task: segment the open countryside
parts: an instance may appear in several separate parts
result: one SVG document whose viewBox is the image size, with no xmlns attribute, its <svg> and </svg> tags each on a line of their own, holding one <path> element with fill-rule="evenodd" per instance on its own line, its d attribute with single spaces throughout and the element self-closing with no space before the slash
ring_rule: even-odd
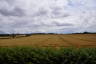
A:
<svg viewBox="0 0 96 64">
<path fill-rule="evenodd" d="M 6 47 L 9 46 L 7 47 L 14 46 L 25 46 L 40 47 L 96 47 L 96 34 L 53 34 L 55 35 L 50 34 L 42 35 L 44 34 L 40 35 L 33 35 L 26 37 L 25 36 L 21 37 L 17 36 L 16 38 L 4 37 L 0 37 L 0 46 L 3 47 L 1 46 Z"/>
</svg>

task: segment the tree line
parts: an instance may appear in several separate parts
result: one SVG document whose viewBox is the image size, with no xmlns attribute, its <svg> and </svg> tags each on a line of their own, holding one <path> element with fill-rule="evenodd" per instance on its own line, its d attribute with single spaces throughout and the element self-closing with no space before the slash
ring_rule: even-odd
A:
<svg viewBox="0 0 96 64">
<path fill-rule="evenodd" d="M 26 37 L 34 35 L 47 35 L 45 34 L 49 35 L 52 34 L 50 35 L 58 34 L 56 33 L 36 33 L 24 34 L 16 34 L 12 33 L 14 34 L 0 34 L 0 37 L 9 37 L 16 38 L 17 36 L 22 37 Z M 93 32 L 84 32 L 82 33 L 70 33 L 73 34 L 96 34 L 96 32 L 92 33 Z"/>
</svg>

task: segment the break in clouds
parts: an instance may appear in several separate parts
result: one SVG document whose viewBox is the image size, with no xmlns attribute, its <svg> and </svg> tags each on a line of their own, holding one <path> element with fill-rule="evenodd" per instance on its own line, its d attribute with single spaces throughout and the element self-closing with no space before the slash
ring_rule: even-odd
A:
<svg viewBox="0 0 96 64">
<path fill-rule="evenodd" d="M 60 33 L 67 33 L 82 32 L 87 31 L 92 32 L 96 32 L 96 0 L 0 0 L 0 33 L 33 33 L 31 32 L 35 33 L 42 32 L 49 33 L 47 32 Z"/>
</svg>

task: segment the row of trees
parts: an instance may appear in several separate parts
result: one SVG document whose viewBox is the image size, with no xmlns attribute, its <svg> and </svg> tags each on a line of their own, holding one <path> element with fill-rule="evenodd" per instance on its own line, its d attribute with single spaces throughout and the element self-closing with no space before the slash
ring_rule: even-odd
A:
<svg viewBox="0 0 96 64">
<path fill-rule="evenodd" d="M 28 34 L 0 34 L 1 37 L 10 37 L 14 38 L 19 37 L 27 37 L 33 35 L 44 35 L 48 34 L 46 35 L 54 34 L 58 34 L 56 33 L 32 33 Z M 71 33 L 74 34 L 96 34 L 96 33 L 86 32 L 82 32 L 84 33 Z"/>
<path fill-rule="evenodd" d="M 20 37 L 26 37 L 34 35 L 45 35 L 48 34 L 46 35 L 53 34 L 57 34 L 55 33 L 36 33 L 24 34 L 16 34 L 12 33 L 14 34 L 0 34 L 0 37 L 9 37 L 13 38 Z"/>
<path fill-rule="evenodd" d="M 0 37 L 10 37 L 14 38 L 19 37 L 25 37 L 23 36 L 27 37 L 33 35 L 31 34 L 0 34 Z"/>
<path fill-rule="evenodd" d="M 96 34 L 96 32 L 81 32 L 79 33 L 71 33 L 74 34 Z"/>
</svg>

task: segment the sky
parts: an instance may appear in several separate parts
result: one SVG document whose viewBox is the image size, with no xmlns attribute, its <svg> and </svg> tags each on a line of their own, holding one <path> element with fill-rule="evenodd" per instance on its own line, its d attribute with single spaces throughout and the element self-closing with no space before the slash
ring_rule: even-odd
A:
<svg viewBox="0 0 96 64">
<path fill-rule="evenodd" d="M 43 33 L 41 32 L 46 33 L 51 33 L 49 32 L 56 33 L 67 33 L 84 32 L 86 31 L 91 32 L 96 32 L 96 0 L 0 0 L 0 33 Z"/>
</svg>

